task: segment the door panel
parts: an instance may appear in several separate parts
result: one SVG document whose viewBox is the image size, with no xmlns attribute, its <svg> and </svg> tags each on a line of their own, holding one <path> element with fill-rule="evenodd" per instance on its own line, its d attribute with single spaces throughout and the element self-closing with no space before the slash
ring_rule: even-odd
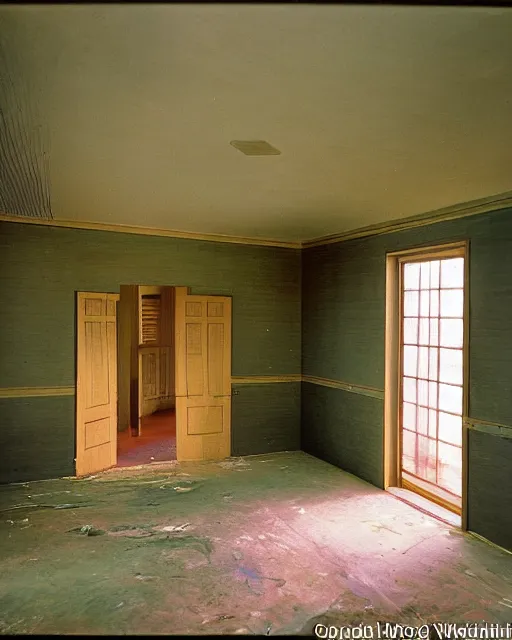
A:
<svg viewBox="0 0 512 640">
<path fill-rule="evenodd" d="M 171 355 L 172 351 L 172 347 L 160 347 L 160 393 L 159 410 L 165 410 L 175 408 L 174 385 L 174 363 Z M 173 328 L 174 326 L 174 319 L 173 321 Z"/>
<path fill-rule="evenodd" d="M 231 453 L 231 297 L 187 295 L 185 288 L 176 288 L 176 385 L 177 451 L 178 460 L 209 460 L 227 458 Z"/>
<path fill-rule="evenodd" d="M 159 393 L 160 397 L 166 398 L 171 395 L 170 388 L 170 370 L 169 366 L 170 358 L 170 347 L 160 347 L 160 370 Z"/>
<path fill-rule="evenodd" d="M 140 404 L 140 417 L 150 415 L 159 409 L 161 393 L 160 388 L 160 377 L 161 373 L 160 360 L 160 347 L 139 347 L 139 388 L 141 393 Z"/>
<path fill-rule="evenodd" d="M 175 407 L 175 374 L 174 353 L 175 331 L 174 287 L 163 287 L 161 295 L 162 297 L 162 321 L 161 332 L 162 344 L 160 354 L 160 379 L 161 395 L 162 399 L 161 404 L 161 409 L 169 409 Z"/>
<path fill-rule="evenodd" d="M 117 381 L 116 302 L 120 297 L 115 294 L 78 292 L 77 297 L 77 381 L 76 390 L 77 406 L 76 475 L 84 475 L 108 468 L 117 463 Z"/>
</svg>

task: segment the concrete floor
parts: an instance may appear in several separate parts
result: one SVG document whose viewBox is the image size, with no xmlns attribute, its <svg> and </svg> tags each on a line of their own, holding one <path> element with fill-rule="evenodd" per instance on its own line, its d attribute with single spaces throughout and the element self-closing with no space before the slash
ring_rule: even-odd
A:
<svg viewBox="0 0 512 640">
<path fill-rule="evenodd" d="M 393 621 L 417 625 L 427 622 L 512 622 L 512 555 L 449 527 L 347 473 L 301 452 L 250 457 L 221 463 L 188 464 L 162 463 L 143 468 L 118 469 L 87 479 L 61 479 L 0 487 L 0 633 L 169 634 L 309 634 L 316 622 L 339 625 Z"/>
</svg>

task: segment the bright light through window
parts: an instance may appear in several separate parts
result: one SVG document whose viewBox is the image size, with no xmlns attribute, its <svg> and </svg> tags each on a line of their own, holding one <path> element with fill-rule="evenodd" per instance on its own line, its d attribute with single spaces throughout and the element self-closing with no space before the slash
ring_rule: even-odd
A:
<svg viewBox="0 0 512 640">
<path fill-rule="evenodd" d="M 403 263 L 402 279 L 402 473 L 412 484 L 415 480 L 441 488 L 457 497 L 461 497 L 462 481 L 463 350 L 464 274 L 464 258 L 447 258 L 437 260 Z"/>
</svg>

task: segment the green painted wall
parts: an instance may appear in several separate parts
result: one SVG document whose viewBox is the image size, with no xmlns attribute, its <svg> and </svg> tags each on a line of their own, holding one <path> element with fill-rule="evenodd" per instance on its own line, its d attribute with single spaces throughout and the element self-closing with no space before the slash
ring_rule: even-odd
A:
<svg viewBox="0 0 512 640">
<path fill-rule="evenodd" d="M 38 479 L 55 478 L 74 474 L 75 434 L 74 430 L 75 410 L 75 396 L 60 397 L 8 398 L 0 400 L 0 482 L 17 482 Z"/>
<path fill-rule="evenodd" d="M 384 388 L 385 269 L 387 252 L 466 239 L 470 239 L 470 383 L 470 417 L 512 426 L 512 239 L 512 209 L 379 236 L 368 237 L 305 250 L 302 255 L 303 273 L 302 323 L 303 327 L 302 357 L 303 374 L 334 379 L 357 385 Z M 348 468 L 377 485 L 382 486 L 382 466 L 376 462 L 382 460 L 383 402 L 367 397 L 353 399 L 354 394 L 339 390 L 326 391 L 321 386 L 306 384 L 303 391 L 302 432 L 304 449 L 339 466 Z M 512 449 L 504 446 L 492 467 L 481 462 L 503 441 L 497 436 L 485 433 L 472 433 L 469 451 L 469 517 L 472 530 L 498 540 L 497 530 L 512 528 L 512 511 L 509 507 L 510 494 L 501 491 L 501 487 L 511 485 Z M 349 415 L 355 401 L 365 420 L 353 421 Z M 492 516 L 493 528 L 486 524 L 488 515 Z"/>
<path fill-rule="evenodd" d="M 75 291 L 118 292 L 121 284 L 179 285 L 191 287 L 193 293 L 233 295 L 233 353 L 232 372 L 234 376 L 300 374 L 301 360 L 300 251 L 291 249 L 253 246 L 8 223 L 0 223 L 0 291 L 2 302 L 0 326 L 0 387 L 68 386 L 75 384 Z M 4 441 L 10 440 L 9 459 L 2 453 L 0 480 L 16 478 L 15 469 L 28 469 L 23 480 L 70 474 L 70 448 L 61 439 L 74 437 L 74 416 L 69 412 L 70 398 L 27 398 L 22 401 L 11 399 L 2 400 L 1 429 Z M 255 425 L 237 417 L 245 415 L 242 394 L 238 398 L 232 428 L 239 455 L 247 453 L 243 448 L 245 442 L 252 453 L 269 449 L 269 436 L 254 431 Z M 266 406 L 266 415 L 276 433 L 280 427 L 284 403 L 293 418 L 287 428 L 295 433 L 290 442 L 299 438 L 299 418 L 293 393 L 280 398 L 275 393 L 276 407 Z M 263 403 L 272 398 L 264 384 L 251 393 L 260 394 Z M 44 402 L 56 411 L 57 429 L 50 411 L 41 413 Z M 42 448 L 47 455 L 37 455 Z M 254 394 L 248 400 L 254 404 Z"/>
<path fill-rule="evenodd" d="M 119 291 L 119 284 L 191 285 L 193 292 L 233 295 L 233 376 L 295 374 L 302 373 L 384 389 L 385 252 L 470 238 L 470 417 L 512 426 L 512 209 L 405 231 L 299 251 L 103 232 L 71 230 L 9 223 L 0 223 L 0 290 L 3 302 L 0 325 L 0 387 L 73 385 L 75 377 L 75 291 Z M 281 384 L 236 386 L 233 398 L 232 437 L 235 456 L 298 448 L 300 437 L 304 449 L 381 487 L 382 483 L 382 400 L 306 383 Z M 73 474 L 74 436 L 74 397 L 5 399 L 0 401 L 0 481 L 27 480 Z M 512 461 L 512 441 L 487 433 L 471 432 L 469 448 L 469 528 L 501 544 L 509 544 L 505 532 L 512 529 L 509 486 Z"/>
<path fill-rule="evenodd" d="M 308 383 L 302 383 L 302 415 L 301 444 L 303 450 L 356 475 L 377 486 L 382 487 L 383 470 L 382 466 L 383 462 L 380 445 L 382 437 L 382 401 L 377 399 L 341 390 Z"/>
<path fill-rule="evenodd" d="M 512 550 L 512 476 L 511 472 L 512 456 L 512 439 L 493 436 L 472 430 L 469 435 L 469 454 L 470 466 L 469 485 L 468 526 L 470 530 L 475 531 L 492 541 L 504 547 Z"/>
<path fill-rule="evenodd" d="M 297 428 L 300 423 L 301 401 L 301 382 L 296 382 L 271 384 L 252 384 L 234 385 L 234 394 L 232 398 L 232 419 L 234 424 L 244 424 L 244 429 L 234 429 L 232 435 L 232 455 L 246 455 L 297 450 L 301 449 L 300 432 Z"/>
</svg>

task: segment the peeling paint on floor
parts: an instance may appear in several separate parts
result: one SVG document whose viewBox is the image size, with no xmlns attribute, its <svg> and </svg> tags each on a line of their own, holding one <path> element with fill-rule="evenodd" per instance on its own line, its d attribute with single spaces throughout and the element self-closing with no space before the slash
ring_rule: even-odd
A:
<svg viewBox="0 0 512 640">
<path fill-rule="evenodd" d="M 82 634 L 246 634 L 269 635 L 310 634 L 315 623 L 337 626 L 385 621 L 415 624 L 438 621 L 506 623 L 512 619 L 512 556 L 426 515 L 382 491 L 302 452 L 224 461 L 229 463 L 171 464 L 111 471 L 84 479 L 67 479 L 0 486 L 0 633 Z M 250 467 L 251 473 L 238 473 Z"/>
</svg>

